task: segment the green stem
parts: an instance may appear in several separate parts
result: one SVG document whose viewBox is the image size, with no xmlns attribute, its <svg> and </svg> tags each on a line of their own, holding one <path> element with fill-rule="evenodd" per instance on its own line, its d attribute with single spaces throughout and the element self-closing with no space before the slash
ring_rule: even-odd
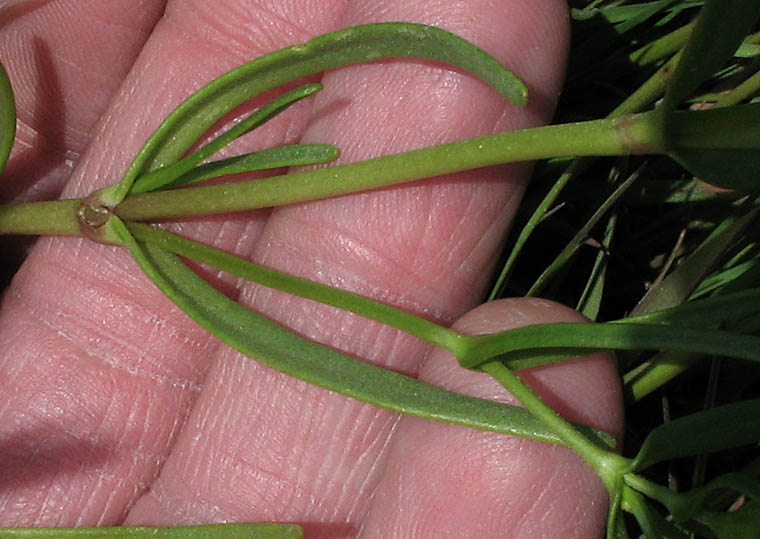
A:
<svg viewBox="0 0 760 539">
<path fill-rule="evenodd" d="M 701 355 L 689 352 L 670 350 L 656 355 L 653 359 L 642 364 L 627 373 L 623 376 L 624 392 L 626 399 L 629 403 L 637 402 L 692 366 L 700 359 Z"/>
<path fill-rule="evenodd" d="M 82 235 L 76 213 L 81 202 L 78 198 L 69 200 L 0 205 L 0 234 L 49 235 Z"/>
<path fill-rule="evenodd" d="M 138 240 L 160 246 L 174 253 L 197 261 L 261 285 L 346 310 L 403 331 L 433 345 L 450 351 L 456 356 L 463 354 L 465 337 L 454 331 L 399 309 L 360 295 L 283 273 L 248 261 L 194 241 L 148 225 L 136 223 L 127 223 L 129 230 Z"/>
<path fill-rule="evenodd" d="M 494 165 L 560 156 L 579 155 L 622 155 L 632 153 L 657 153 L 663 150 L 654 113 L 647 113 L 616 119 L 548 126 L 486 136 L 358 162 L 243 182 L 129 196 L 117 207 L 116 212 L 121 218 L 130 221 L 146 221 L 249 210 L 325 198 L 398 184 L 435 176 Z"/>
<path fill-rule="evenodd" d="M 569 155 L 621 155 L 631 153 L 661 152 L 663 148 L 657 130 L 656 116 L 652 112 L 612 119 L 549 126 L 497 134 L 346 164 L 249 181 L 140 194 L 127 197 L 116 209 L 117 215 L 127 221 L 150 221 L 242 211 L 325 198 L 398 184 L 439 175 L 506 163 Z M 79 234 L 73 210 L 82 200 L 15 205 L 0 207 L 0 234 Z"/>
<path fill-rule="evenodd" d="M 548 428 L 556 434 L 561 440 L 578 454 L 595 470 L 612 494 L 618 489 L 621 474 L 630 467 L 631 461 L 601 448 L 593 443 L 548 405 L 535 393 L 515 374 L 500 362 L 495 361 L 482 364 L 479 368 L 493 377 L 516 398 Z"/>
<path fill-rule="evenodd" d="M 624 475 L 624 483 L 634 490 L 643 494 L 650 498 L 659 502 L 665 506 L 672 513 L 674 508 L 678 505 L 678 499 L 679 494 L 667 488 L 646 479 L 639 475 L 632 473 L 628 473 Z"/>
</svg>

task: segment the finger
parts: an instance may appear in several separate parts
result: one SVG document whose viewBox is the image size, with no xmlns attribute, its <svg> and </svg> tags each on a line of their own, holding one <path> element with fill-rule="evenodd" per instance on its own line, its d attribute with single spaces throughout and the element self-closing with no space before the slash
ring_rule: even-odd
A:
<svg viewBox="0 0 760 539">
<path fill-rule="evenodd" d="M 125 0 L 107 2 L 95 1 L 66 0 L 57 2 L 43 1 L 18 1 L 5 4 L 0 10 L 0 55 L 9 73 L 16 97 L 18 124 L 16 141 L 11 158 L 0 182 L 0 197 L 5 202 L 20 200 L 45 200 L 55 198 L 93 135 L 93 129 L 129 69 L 163 10 L 163 0 L 137 3 Z"/>
<path fill-rule="evenodd" d="M 17 133 L 12 153 L 0 179 L 0 201 L 8 202 L 56 199 L 92 136 L 96 123 L 123 79 L 163 9 L 164 0 L 153 0 L 137 4 L 128 0 L 110 2 L 67 0 L 22 1 L 4 2 L 0 10 L 0 57 L 9 72 L 17 108 Z M 0 245 L 0 254 L 4 261 L 0 274 L 0 287 L 5 288 L 27 254 L 32 239 L 9 238 Z"/>
<path fill-rule="evenodd" d="M 160 524 L 233 520 L 294 520 L 305 523 L 309 534 L 329 536 L 354 534 L 365 515 L 396 416 L 279 375 L 226 349 L 212 368 L 203 391 L 173 453 L 150 492 L 136 504 L 127 522 Z M 468 173 L 402 187 L 295 206 L 276 211 L 269 220 L 254 254 L 257 261 L 303 276 L 365 294 L 447 323 L 476 301 L 488 273 L 494 251 L 517 204 L 525 176 L 524 167 Z M 419 62 L 385 62 L 339 70 L 326 76 L 306 139 L 337 143 L 346 161 L 492 131 L 513 128 L 547 119 L 549 96 L 557 96 L 564 55 L 566 15 L 561 2 L 495 2 L 477 0 L 449 3 L 388 1 L 352 3 L 343 22 L 347 25 L 380 20 L 407 20 L 437 24 L 474 40 L 525 77 L 538 99 L 527 111 L 517 111 L 471 77 Z M 245 291 L 244 300 L 298 333 L 368 360 L 413 374 L 424 349 L 417 340 L 357 317 L 257 287 Z"/>
<path fill-rule="evenodd" d="M 600 535 L 606 518 L 607 493 L 602 483 L 590 467 L 567 448 L 467 428 L 404 417 L 399 423 L 390 446 L 382 480 L 376 491 L 361 537 L 526 537 L 592 537 Z M 621 392 L 613 361 L 609 354 L 601 353 L 568 362 L 521 373 L 521 378 L 566 418 L 586 423 L 620 437 L 622 426 Z M 466 334 L 490 333 L 521 326 L 541 323 L 583 321 L 583 317 L 566 307 L 541 300 L 515 299 L 487 303 L 466 314 L 453 326 Z M 517 404 L 516 400 L 489 376 L 462 369 L 451 355 L 441 350 L 435 350 L 420 372 L 420 379 L 466 394 Z"/>
<path fill-rule="evenodd" d="M 0 340 L 3 344 L 0 379 L 5 397 L 0 414 L 0 526 L 34 526 L 99 525 L 120 523 L 126 510 L 158 474 L 197 394 L 217 341 L 189 320 L 155 289 L 123 251 L 80 239 L 41 239 L 6 294 L 0 319 Z M 164 115 L 199 86 L 242 61 L 332 29 L 338 2 L 309 7 L 306 2 L 277 2 L 256 4 L 240 0 L 209 3 L 200 1 L 171 2 L 98 127 L 98 134 L 65 189 L 64 196 L 85 195 L 118 179 L 142 143 Z M 258 223 L 250 215 L 247 220 L 212 222 L 195 230 L 197 237 L 244 254 L 256 239 Z M 264 140 L 246 144 L 276 144 L 298 138 L 309 111 L 297 108 L 282 115 L 256 133 Z"/>
</svg>

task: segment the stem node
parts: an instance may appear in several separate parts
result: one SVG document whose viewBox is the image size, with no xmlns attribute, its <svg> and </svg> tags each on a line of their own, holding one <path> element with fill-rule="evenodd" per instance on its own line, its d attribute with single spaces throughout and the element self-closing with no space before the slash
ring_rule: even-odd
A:
<svg viewBox="0 0 760 539">
<path fill-rule="evenodd" d="M 113 215 L 113 208 L 103 203 L 99 190 L 84 198 L 78 207 L 76 213 L 82 235 L 94 241 L 101 243 L 114 243 L 108 239 L 107 229 L 107 224 Z"/>
</svg>

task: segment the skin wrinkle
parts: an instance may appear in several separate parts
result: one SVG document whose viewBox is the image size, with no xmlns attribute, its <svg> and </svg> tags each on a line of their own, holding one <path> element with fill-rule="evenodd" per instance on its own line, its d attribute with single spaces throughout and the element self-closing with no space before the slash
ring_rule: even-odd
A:
<svg viewBox="0 0 760 539">
<path fill-rule="evenodd" d="M 140 25 L 132 24 L 129 32 L 117 32 L 116 39 L 100 40 L 97 47 L 87 47 L 87 53 L 80 54 L 77 46 L 72 46 L 72 34 L 81 43 L 96 40 L 100 24 L 96 16 L 77 14 L 75 24 L 81 31 L 71 31 L 72 10 L 82 8 L 82 2 L 43 3 L 8 23 L 4 29 L 5 39 L 1 40 L 18 101 L 18 133 L 21 144 L 16 146 L 6 174 L 6 199 L 25 200 L 56 197 L 71 167 L 65 161 L 73 159 L 70 150 L 79 155 L 86 144 L 90 132 L 115 90 L 130 60 L 139 50 L 156 15 L 154 9 L 144 8 L 139 17 Z M 56 127 L 51 110 L 57 107 L 64 109 L 65 124 Z M 107 4 L 95 3 L 84 12 L 104 12 L 115 9 Z M 98 90 L 85 93 L 78 89 L 89 84 Z M 33 158 L 36 162 L 29 170 L 29 163 Z M 120 41 L 120 46 L 110 44 Z M 34 187 L 28 187 L 33 179 Z"/>
<path fill-rule="evenodd" d="M 268 32 L 242 31 L 237 23 L 240 20 L 252 20 L 256 27 L 277 25 L 277 35 L 287 35 L 293 38 L 294 42 L 305 40 L 312 34 L 311 30 L 296 23 L 284 15 L 260 5 L 254 11 L 242 13 L 243 4 L 238 4 L 237 9 L 233 8 L 211 16 L 208 10 L 192 9 L 193 16 L 191 20 L 190 29 L 196 32 L 200 32 L 201 41 L 227 48 L 232 44 L 240 50 L 236 56 L 243 58 L 251 48 L 262 51 L 272 51 L 280 48 L 279 43 L 266 37 L 273 35 Z M 193 19 L 197 18 L 201 21 L 200 25 Z"/>
<path fill-rule="evenodd" d="M 150 380 L 179 389 L 197 393 L 201 386 L 191 379 L 186 378 L 163 375 L 139 367 L 135 368 L 126 366 L 126 361 L 111 358 L 105 351 L 127 348 L 135 348 L 129 341 L 115 340 L 117 346 L 104 345 L 100 339 L 86 339 L 84 335 L 99 334 L 97 330 L 88 329 L 86 322 L 79 318 L 77 314 L 69 315 L 59 312 L 53 317 L 46 317 L 48 311 L 43 304 L 43 308 L 38 307 L 40 300 L 36 299 L 24 301 L 25 306 L 39 323 L 55 332 L 55 334 L 64 339 L 69 346 L 75 350 L 73 357 L 90 357 L 118 372 L 125 372 L 133 377 L 143 377 Z M 216 344 L 212 341 L 203 345 L 197 341 L 185 341 L 184 344 L 199 348 L 207 349 Z M 70 333 L 66 328 L 82 326 L 82 331 L 75 334 Z M 92 351 L 93 344 L 104 352 Z M 22 301 L 26 297 L 18 294 Z M 90 328 L 98 328 L 91 325 Z"/>
<path fill-rule="evenodd" d="M 520 510 L 515 527 L 515 536 L 521 536 L 530 537 L 530 532 L 524 534 L 520 531 L 524 529 L 529 530 L 531 529 L 538 513 L 539 517 L 548 510 L 545 508 L 541 509 L 541 503 L 546 497 L 548 492 L 553 492 L 556 486 L 559 469 L 554 468 L 547 480 L 542 481 L 539 494 L 531 499 L 531 497 L 526 497 L 531 503 L 525 508 Z M 564 486 L 563 482 L 560 486 Z"/>
<path fill-rule="evenodd" d="M 349 273 L 346 265 L 336 268 L 324 258 L 316 258 L 310 251 L 304 252 L 298 245 L 270 240 L 266 247 L 290 254 L 294 258 L 300 258 L 302 262 L 297 268 L 308 268 L 309 276 L 299 272 L 293 274 L 368 296 L 430 319 L 442 322 L 450 322 L 453 318 L 451 313 L 431 308 L 429 304 L 411 299 L 409 295 L 402 292 L 393 292 L 386 286 L 375 285 L 372 280 L 367 278 L 368 273 L 366 268 L 392 268 L 393 273 L 403 274 L 409 289 L 424 290 L 428 288 L 427 283 L 419 278 L 415 279 L 415 274 L 387 255 L 371 247 L 359 237 L 346 229 L 335 229 L 334 224 L 328 227 L 329 223 L 321 222 L 316 225 L 322 230 L 331 228 L 333 233 L 325 233 L 332 241 L 326 242 L 329 248 L 342 247 L 340 251 L 354 255 L 350 261 L 355 264 L 355 255 L 363 253 L 363 266 Z M 313 227 L 314 223 L 301 222 L 291 213 L 283 220 L 293 227 Z M 261 263 L 276 268 L 278 267 L 265 259 Z M 258 292 L 254 291 L 250 297 L 250 301 L 255 301 Z"/>
</svg>

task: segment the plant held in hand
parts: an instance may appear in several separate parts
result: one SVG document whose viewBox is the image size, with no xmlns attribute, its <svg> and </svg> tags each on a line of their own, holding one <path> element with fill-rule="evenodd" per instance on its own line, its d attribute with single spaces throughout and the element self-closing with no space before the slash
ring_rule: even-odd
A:
<svg viewBox="0 0 760 539">
<path fill-rule="evenodd" d="M 147 276 L 186 314 L 226 344 L 283 373 L 395 412 L 569 446 L 598 473 L 611 497 L 607 537 L 626 537 L 621 511 L 632 513 L 647 536 L 684 536 L 691 529 L 727 537 L 743 526 L 742 517 L 758 502 L 760 483 L 748 474 L 726 474 L 691 492 L 675 493 L 647 479 L 642 472 L 663 461 L 743 446 L 760 439 L 760 400 L 745 400 L 696 413 L 652 429 L 631 459 L 614 452 L 615 440 L 608 434 L 564 419 L 522 382 L 514 370 L 567 360 L 593 350 L 654 351 L 691 357 L 708 355 L 760 362 L 757 283 L 738 289 L 716 287 L 696 298 L 690 293 L 672 296 L 674 274 L 681 281 L 690 268 L 714 264 L 727 240 L 738 237 L 756 220 L 760 142 L 760 103 L 736 104 L 704 110 L 685 110 L 680 107 L 704 81 L 722 68 L 760 18 L 760 8 L 749 2 L 707 2 L 682 52 L 659 105 L 648 112 L 623 111 L 601 120 L 561 124 L 485 136 L 347 164 L 319 167 L 251 181 L 196 183 L 239 173 L 301 165 L 329 164 L 340 150 L 328 144 L 295 144 L 214 160 L 213 155 L 294 104 L 321 91 L 321 83 L 307 83 L 284 92 L 219 135 L 203 139 L 209 130 L 237 107 L 259 95 L 312 74 L 350 64 L 394 57 L 424 58 L 456 66 L 483 80 L 511 102 L 521 106 L 529 99 L 525 85 L 495 59 L 460 37 L 433 27 L 409 23 L 379 23 L 348 28 L 269 54 L 226 73 L 187 99 L 167 117 L 136 156 L 119 183 L 78 199 L 0 206 L 0 234 L 75 235 L 126 248 Z M 375 300 L 277 271 L 165 230 L 153 223 L 179 218 L 195 217 L 284 205 L 373 189 L 464 170 L 520 161 L 585 156 L 624 156 L 634 154 L 659 154 L 671 157 L 690 172 L 715 186 L 747 192 L 737 206 L 738 217 L 720 227 L 705 245 L 656 288 L 659 299 L 645 299 L 630 316 L 603 323 L 566 323 L 531 326 L 485 335 L 466 335 Z M 488 373 L 512 393 L 524 408 L 458 394 L 354 358 L 300 336 L 228 298 L 191 270 L 184 257 L 258 284 L 343 309 L 396 328 L 452 353 L 463 367 Z M 237 525 L 185 528 L 112 528 L 110 534 L 185 536 L 238 533 L 264 537 L 299 536 L 299 528 L 291 525 Z M 0 171 L 7 161 L 14 138 L 15 108 L 7 73 L 0 68 Z M 657 372 L 658 355 L 632 367 L 626 381 L 631 395 L 665 383 Z M 753 501 L 735 515 L 714 511 L 710 505 L 716 492 L 735 491 Z M 602 204 L 585 231 L 606 215 L 633 182 L 633 176 Z M 572 255 L 569 250 L 530 289 L 536 293 Z M 502 288 L 511 271 L 512 254 L 495 289 Z M 46 530 L 15 530 L 15 537 L 42 535 Z M 662 503 L 671 517 L 663 517 L 646 498 Z M 574 161 L 565 173 L 569 180 L 581 161 Z M 524 228 L 529 233 L 544 213 Z M 597 284 L 589 280 L 587 299 Z M 512 251 L 516 257 L 527 234 Z"/>
</svg>

